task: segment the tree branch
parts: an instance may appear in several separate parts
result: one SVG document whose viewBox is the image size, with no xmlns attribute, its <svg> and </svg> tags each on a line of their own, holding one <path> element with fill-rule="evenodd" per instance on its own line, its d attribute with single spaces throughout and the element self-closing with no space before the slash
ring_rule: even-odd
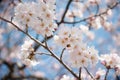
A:
<svg viewBox="0 0 120 80">
<path fill-rule="evenodd" d="M 84 67 L 87 72 L 93 80 L 95 80 L 95 79 L 91 73 L 90 73 L 86 67 Z"/>
<path fill-rule="evenodd" d="M 63 48 L 63 49 L 60 56 L 60 60 L 62 60 L 63 54 L 66 48 Z"/>
<path fill-rule="evenodd" d="M 79 73 L 79 80 L 81 80 L 81 78 L 82 68 L 80 66 Z"/>
<path fill-rule="evenodd" d="M 107 69 L 104 80 L 107 80 L 108 72 L 109 74 L 109 69 L 107 67 Z"/>
<path fill-rule="evenodd" d="M 105 9 L 107 10 L 101 13 L 97 14 L 96 14 L 92 16 L 85 18 L 79 21 L 70 22 L 68 21 L 64 21 L 61 23 L 70 24 L 74 24 L 78 23 L 89 20 L 89 19 L 93 17 L 97 17 L 103 15 L 108 13 L 106 12 L 110 9 L 114 9 L 119 3 L 120 5 L 120 2 L 116 2 L 116 3 L 111 6 L 111 8 L 109 5 L 108 9 Z"/>
<path fill-rule="evenodd" d="M 67 12 L 72 1 L 73 0 L 69 0 L 69 1 L 66 7 L 62 17 L 60 22 L 57 23 L 59 27 L 60 24 L 64 22 L 64 19 Z"/>
<path fill-rule="evenodd" d="M 51 53 L 51 56 L 61 63 L 72 75 L 78 79 L 79 78 L 69 67 L 56 56 L 49 48 L 45 39 L 45 43 L 46 45 L 45 46 L 40 42 L 27 33 L 25 32 L 16 25 L 10 21 L 1 17 L 0 18 L 0 19 L 7 22 L 11 24 L 15 27 L 20 31 L 27 35 L 27 36 L 38 44 L 42 46 L 44 48 L 49 52 Z"/>
</svg>

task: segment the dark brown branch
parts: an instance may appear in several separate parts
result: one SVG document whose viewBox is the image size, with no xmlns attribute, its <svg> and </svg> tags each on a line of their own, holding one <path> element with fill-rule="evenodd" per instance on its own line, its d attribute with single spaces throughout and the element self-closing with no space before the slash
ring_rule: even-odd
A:
<svg viewBox="0 0 120 80">
<path fill-rule="evenodd" d="M 63 48 L 63 49 L 60 56 L 60 60 L 62 60 L 63 54 L 65 50 L 65 48 Z"/>
<path fill-rule="evenodd" d="M 93 80 L 95 80 L 95 79 L 91 73 L 90 73 L 86 67 L 84 67 L 86 71 L 90 76 Z"/>
<path fill-rule="evenodd" d="M 36 52 L 40 46 L 39 44 L 35 44 L 34 49 Z M 47 41 L 51 39 L 53 36 L 49 36 L 48 38 L 47 36 Z M 45 41 L 45 39 L 40 42 L 42 43 L 46 42 Z"/>
<path fill-rule="evenodd" d="M 62 17 L 60 22 L 57 23 L 59 27 L 60 24 L 64 22 L 64 19 L 67 12 L 72 1 L 73 0 L 69 0 L 69 1 L 66 7 Z"/>
<path fill-rule="evenodd" d="M 107 8 L 109 9 L 105 9 L 107 10 L 101 13 L 97 14 L 96 14 L 92 16 L 85 18 L 79 21 L 72 22 L 64 21 L 61 23 L 69 24 L 73 24 L 78 23 L 89 20 L 89 19 L 93 17 L 97 17 L 103 15 L 108 13 L 106 12 L 110 9 L 114 9 L 119 3 L 120 5 L 120 2 L 117 2 L 110 7 Z"/>
<path fill-rule="evenodd" d="M 116 76 L 116 80 L 120 80 L 119 76 L 117 74 Z"/>
<path fill-rule="evenodd" d="M 80 66 L 79 73 L 79 80 L 81 80 L 82 68 Z"/>
<path fill-rule="evenodd" d="M 54 54 L 49 48 L 45 39 L 46 50 L 47 50 L 52 54 L 50 55 L 54 58 L 64 66 L 75 78 L 79 79 L 79 77 L 66 65 L 62 60 L 57 57 L 58 56 Z"/>
<path fill-rule="evenodd" d="M 2 80 L 19 80 L 28 79 L 26 80 L 30 79 L 41 80 L 49 80 L 47 78 L 39 77 L 31 75 L 27 76 L 23 75 L 25 76 L 22 75 L 14 76 L 14 72 L 16 72 L 13 70 L 18 69 L 18 73 L 19 71 L 23 71 L 26 67 L 25 65 L 19 66 L 18 65 L 18 64 L 14 62 L 10 62 L 5 60 L 0 59 L 0 63 L 1 61 L 0 66 L 4 65 L 2 64 L 6 65 L 9 70 L 8 74 L 6 74 L 3 78 L 2 76 Z"/>
<path fill-rule="evenodd" d="M 107 69 L 104 80 L 107 80 L 108 72 L 109 74 L 109 69 L 107 67 Z"/>
</svg>

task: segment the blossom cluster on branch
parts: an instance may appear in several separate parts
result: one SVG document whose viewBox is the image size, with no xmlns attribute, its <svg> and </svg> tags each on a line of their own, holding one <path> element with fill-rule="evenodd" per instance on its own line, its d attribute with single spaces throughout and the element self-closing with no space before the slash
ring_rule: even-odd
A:
<svg viewBox="0 0 120 80">
<path fill-rule="evenodd" d="M 38 34 L 42 34 L 43 36 L 48 35 L 46 36 L 50 36 L 54 33 L 53 32 L 57 26 L 53 20 L 54 20 L 55 16 L 54 17 L 55 13 L 54 11 L 55 9 L 55 5 L 54 7 L 55 2 L 54 0 L 50 2 L 48 1 L 46 4 L 44 1 L 40 0 L 37 2 L 21 3 L 16 6 L 15 11 L 15 15 L 13 21 L 20 26 L 21 26 L 22 29 L 25 30 L 23 29 L 28 29 L 28 27 L 30 27 L 34 29 Z"/>
<path fill-rule="evenodd" d="M 71 27 L 65 27 L 65 25 L 63 30 L 63 26 L 62 28 L 61 26 L 58 32 L 58 35 L 55 35 L 54 38 L 57 44 L 61 45 L 64 49 L 65 47 L 68 52 L 69 58 L 68 62 L 69 61 L 73 67 L 77 67 L 78 68 L 83 67 L 87 67 L 89 63 L 90 64 L 95 66 L 98 61 L 98 56 L 99 58 L 98 53 L 99 52 L 95 49 L 94 49 L 93 45 L 92 47 L 88 47 L 87 42 L 86 44 L 83 40 L 83 34 L 82 29 L 81 31 L 79 27 L 75 27 L 69 28 Z"/>
<path fill-rule="evenodd" d="M 53 80 L 109 80 L 112 75 L 112 79 L 119 80 L 120 78 L 120 57 L 119 52 L 120 44 L 119 40 L 120 36 L 119 27 L 119 21 L 115 24 L 116 20 L 112 18 L 118 13 L 113 9 L 120 9 L 119 5 L 120 3 L 118 0 L 106 0 L 102 2 L 102 0 L 45 0 L 27 0 L 29 1 L 23 0 L 10 0 L 10 3 L 7 4 L 10 8 L 3 9 L 4 12 L 0 11 L 0 38 L 1 42 L 0 47 L 0 70 L 5 64 L 9 70 L 7 74 L 2 78 L 3 80 L 14 79 L 27 79 L 31 78 L 31 79 L 35 78 L 37 80 L 48 80 L 40 77 L 49 77 Z M 34 71 L 37 65 L 37 69 L 48 68 L 43 72 L 47 74 L 45 76 L 40 72 Z M 1 0 L 0 2 L 0 6 L 7 1 Z M 16 34 L 15 28 L 22 33 Z M 103 54 L 104 49 L 109 54 Z M 57 72 L 51 75 L 47 75 L 53 73 L 54 69 Z M 103 38 L 105 38 L 108 37 L 108 40 L 105 41 Z M 12 14 L 11 12 L 13 8 L 14 6 L 14 11 Z M 30 72 L 30 76 L 26 76 L 25 74 L 29 74 Z M 47 57 L 51 57 L 55 60 L 53 60 Z M 66 6 L 63 5 L 67 2 Z M 107 46 L 101 46 L 107 44 Z M 110 74 L 109 74 L 111 70 L 112 74 Z M 43 59 L 44 62 L 42 62 L 42 57 Z M 4 20 L 7 24 L 3 22 Z M 11 20 L 8 19 L 11 17 Z M 104 34 L 107 33 L 107 36 Z M 114 47 L 115 49 L 111 49 Z M 33 73 L 33 71 L 37 73 Z M 60 5 L 58 4 L 63 3 Z M 40 67 L 45 66 L 42 68 Z M 4 35 L 7 34 L 7 38 L 6 35 Z M 61 10 L 64 9 L 66 10 Z M 27 40 L 26 38 L 27 35 Z M 57 65 L 56 63 L 57 60 Z M 1 75 L 0 78 L 1 80 Z"/>
</svg>

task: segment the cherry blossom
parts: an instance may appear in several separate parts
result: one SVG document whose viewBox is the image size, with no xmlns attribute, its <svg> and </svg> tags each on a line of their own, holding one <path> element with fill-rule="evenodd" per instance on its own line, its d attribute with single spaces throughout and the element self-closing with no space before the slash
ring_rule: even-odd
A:
<svg viewBox="0 0 120 80">
<path fill-rule="evenodd" d="M 28 39 L 28 41 L 27 39 L 21 47 L 21 51 L 19 55 L 20 57 L 20 58 L 24 64 L 29 66 L 30 65 L 34 65 L 38 64 L 38 61 L 37 63 L 35 59 L 34 55 L 35 57 L 33 46 L 32 48 L 33 44 L 33 41 Z"/>
<path fill-rule="evenodd" d="M 44 80 L 48 79 L 53 80 L 107 80 L 110 78 L 113 80 L 119 80 L 120 72 L 120 49 L 119 51 L 120 43 L 120 17 L 119 12 L 120 4 L 119 0 L 61 0 L 6 0 L 0 0 L 0 42 L 1 40 L 0 47 L 0 75 L 1 73 L 0 79 L 6 80 L 11 79 L 9 80 L 19 79 L 23 80 L 24 79 L 40 79 Z M 7 74 L 3 75 L 4 72 L 2 68 L 5 68 Z M 25 38 L 27 35 L 28 39 Z"/>
<path fill-rule="evenodd" d="M 113 53 L 109 54 L 101 55 L 100 60 L 103 62 L 105 62 L 104 66 L 105 65 L 107 67 L 114 68 L 118 66 L 119 64 L 120 66 L 120 60 L 119 62 L 120 58 L 118 55 L 119 54 Z"/>
<path fill-rule="evenodd" d="M 48 4 L 47 4 L 43 1 L 39 0 L 41 1 L 38 1 L 38 3 L 33 2 L 25 3 L 21 3 L 16 6 L 15 10 L 15 14 L 14 19 L 13 21 L 19 25 L 20 25 L 22 29 L 28 29 L 28 27 L 30 27 L 34 29 L 38 34 L 42 34 L 44 37 L 45 35 L 49 36 L 53 35 L 53 32 L 57 26 L 54 21 L 55 16 L 53 15 L 55 14 L 54 10 L 55 8 L 53 7 L 52 9 L 48 7 L 51 7 L 53 4 L 55 7 L 55 1 L 48 2 Z M 44 33 L 41 32 L 45 31 L 44 32 Z M 37 12 L 39 13 L 36 13 Z"/>
</svg>

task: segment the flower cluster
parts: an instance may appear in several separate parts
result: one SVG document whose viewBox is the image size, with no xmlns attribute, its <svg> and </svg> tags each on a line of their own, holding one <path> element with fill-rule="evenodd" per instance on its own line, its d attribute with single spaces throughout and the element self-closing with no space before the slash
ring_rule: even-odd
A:
<svg viewBox="0 0 120 80">
<path fill-rule="evenodd" d="M 20 3 L 16 6 L 15 11 L 15 13 L 14 22 L 20 26 L 24 26 L 20 28 L 25 29 L 27 29 L 29 27 L 33 28 L 36 32 L 43 35 L 44 37 L 45 35 L 49 36 L 53 34 L 53 32 L 57 26 L 54 21 L 54 16 L 55 18 L 54 14 L 55 14 L 54 8 L 55 10 L 55 2 L 54 0 L 52 1 L 48 1 L 47 3 L 41 0 L 39 0 L 38 4 L 37 2 Z"/>
<path fill-rule="evenodd" d="M 103 64 L 108 68 L 114 68 L 115 70 L 115 68 L 120 66 L 120 56 L 119 58 L 118 54 L 114 53 L 109 54 L 101 55 L 100 59 Z"/>
<path fill-rule="evenodd" d="M 34 60 L 33 61 L 34 57 L 35 53 L 34 55 L 34 50 L 32 46 L 33 46 L 33 41 L 31 40 L 26 40 L 22 46 L 21 47 L 21 52 L 20 57 L 24 64 L 25 63 L 27 65 L 28 65 L 32 64 Z"/>
<path fill-rule="evenodd" d="M 83 67 L 87 67 L 90 63 L 90 65 L 95 66 L 98 61 L 98 57 L 99 57 L 98 55 L 98 51 L 93 48 L 95 47 L 90 47 L 86 48 L 88 47 L 83 43 L 81 43 L 77 45 L 77 49 L 76 47 L 73 51 L 70 51 L 70 59 L 69 59 L 73 67 L 78 67 L 76 68 Z"/>
<path fill-rule="evenodd" d="M 78 67 L 76 68 L 83 67 L 87 67 L 89 63 L 93 65 L 95 65 L 98 61 L 98 51 L 94 49 L 96 48 L 92 47 L 87 47 L 87 44 L 83 42 L 83 38 L 82 34 L 83 34 L 81 30 L 77 27 L 71 27 L 73 28 L 67 27 L 64 26 L 64 30 L 62 26 L 61 29 L 59 31 L 57 36 L 55 36 L 55 39 L 56 43 L 57 43 L 68 50 L 69 54 L 69 56 L 70 60 L 68 60 L 71 64 L 73 67 Z"/>
<path fill-rule="evenodd" d="M 101 55 L 100 59 L 102 64 L 105 66 L 106 66 L 106 68 L 110 69 L 114 69 L 116 73 L 116 75 L 120 75 L 120 56 L 119 55 L 115 53 L 113 53 L 109 54 Z"/>
<path fill-rule="evenodd" d="M 62 26 L 62 28 L 61 26 L 58 33 L 59 34 L 55 36 L 55 38 L 56 42 L 64 47 L 68 48 L 66 49 L 70 49 L 74 48 L 74 47 L 77 43 L 81 42 L 82 38 L 82 34 L 81 36 L 82 33 L 79 28 L 75 27 L 73 27 L 71 28 Z"/>
<path fill-rule="evenodd" d="M 103 62 L 106 67 L 108 67 L 113 68 L 118 66 L 119 64 L 120 66 L 120 60 L 119 62 L 120 58 L 117 54 L 113 53 L 111 54 L 109 54 L 101 55 L 101 58 L 100 58 L 102 62 Z"/>
</svg>

